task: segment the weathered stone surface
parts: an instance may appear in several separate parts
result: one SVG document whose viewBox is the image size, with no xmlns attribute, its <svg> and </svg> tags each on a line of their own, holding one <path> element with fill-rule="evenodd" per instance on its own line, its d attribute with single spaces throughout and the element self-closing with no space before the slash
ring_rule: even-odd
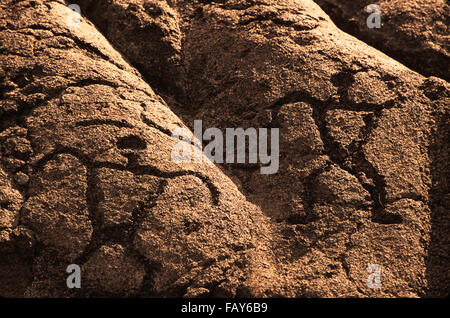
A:
<svg viewBox="0 0 450 318">
<path fill-rule="evenodd" d="M 116 296 L 129 296 L 137 293 L 140 289 L 143 283 L 145 276 L 145 272 L 144 265 L 135 259 L 127 255 L 125 248 L 118 244 L 110 244 L 102 246 L 91 255 L 83 268 L 86 287 L 93 296 L 103 296 L 107 295 Z"/>
<path fill-rule="evenodd" d="M 16 193 L 9 201 L 15 202 L 1 220 L 6 224 L 0 246 L 16 246 L 20 240 L 29 242 L 18 263 L 33 272 L 7 296 L 16 294 L 34 297 L 91 296 L 176 296 L 399 297 L 444 296 L 448 294 L 448 124 L 449 84 L 441 78 L 424 77 L 337 28 L 319 6 L 311 1 L 197 1 L 81 0 L 84 17 L 78 29 L 67 28 L 65 2 L 24 1 L 1 4 L 0 55 L 3 100 L 0 106 L 1 181 L 5 193 Z M 250 165 L 216 166 L 208 162 L 175 164 L 169 155 L 177 141 L 169 137 L 176 128 L 193 125 L 194 119 L 202 119 L 204 128 L 269 127 L 280 128 L 280 166 L 277 174 L 264 175 Z M 64 286 L 65 267 L 73 262 L 86 268 L 86 289 L 69 290 Z M 382 288 L 372 290 L 366 283 L 370 263 L 382 267 Z M 18 237 L 9 234 L 20 229 L 38 242 Z M 0 262 L 0 274 L 8 269 L 14 259 Z"/>
<path fill-rule="evenodd" d="M 449 81 L 450 61 L 449 20 L 450 9 L 448 1 L 442 0 L 396 0 L 392 1 L 382 0 L 315 0 L 340 28 L 366 42 L 403 63 L 414 70 L 426 76 L 437 76 Z M 377 12 L 372 9 L 369 14 L 366 10 L 371 5 L 378 5 L 380 9 L 381 27 L 372 29 L 368 27 L 366 21 L 370 14 Z"/>
<path fill-rule="evenodd" d="M 270 239 L 267 220 L 258 208 L 248 202 L 231 181 L 214 164 L 196 165 L 190 164 L 178 165 L 171 160 L 171 150 L 176 143 L 171 137 L 171 130 L 184 125 L 142 79 L 138 74 L 87 20 L 81 20 L 79 28 L 69 28 L 66 23 L 68 12 L 64 1 L 9 1 L 1 4 L 1 50 L 0 63 L 2 71 L 1 156 L 3 167 L 1 171 L 2 211 L 0 276 L 14 270 L 18 281 L 1 280 L 0 296 L 57 297 L 88 296 L 165 296 L 182 296 L 200 290 L 209 295 L 221 294 L 234 295 L 248 284 L 261 264 L 257 257 L 272 265 L 270 250 L 264 247 Z M 66 269 L 69 264 L 79 264 L 83 270 L 82 284 L 85 288 L 70 290 L 65 285 Z M 19 182 L 14 176 L 18 171 L 29 177 L 29 182 Z M 264 281 L 259 277 L 250 285 L 255 292 Z M 155 242 L 159 242 L 157 251 L 153 249 Z"/>
</svg>

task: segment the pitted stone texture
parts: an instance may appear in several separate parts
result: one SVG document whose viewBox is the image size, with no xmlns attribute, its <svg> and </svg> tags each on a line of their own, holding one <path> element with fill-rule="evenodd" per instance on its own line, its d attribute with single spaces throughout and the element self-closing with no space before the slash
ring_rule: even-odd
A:
<svg viewBox="0 0 450 318">
<path fill-rule="evenodd" d="M 66 253 L 70 259 L 74 259 L 81 255 L 84 249 L 89 243 L 93 230 L 88 210 L 86 199 L 87 183 L 86 168 L 80 163 L 78 159 L 70 155 L 62 154 L 44 164 L 41 171 L 37 172 L 32 178 L 28 192 L 29 197 L 24 206 L 22 217 L 23 224 L 31 228 L 35 233 L 38 240 L 47 245 L 60 249 L 62 253 Z"/>
<path fill-rule="evenodd" d="M 303 103 L 295 103 L 293 104 L 286 104 L 282 106 L 278 112 L 278 120 L 282 130 L 281 133 L 281 139 L 280 141 L 282 149 L 295 151 L 299 155 L 306 155 L 310 153 L 320 153 L 323 149 L 323 143 L 320 137 L 320 133 L 313 117 L 313 111 L 310 105 Z"/>
<path fill-rule="evenodd" d="M 104 289 L 113 288 L 116 296 L 272 296 L 381 297 L 445 295 L 449 284 L 446 240 L 448 188 L 445 181 L 448 157 L 448 83 L 437 78 L 425 78 L 335 27 L 329 17 L 312 1 L 238 0 L 222 2 L 189 1 L 83 0 L 83 10 L 112 45 L 84 18 L 78 30 L 67 28 L 64 2 L 21 1 L 1 5 L 2 24 L 0 38 L 14 45 L 2 47 L 0 58 L 2 99 L 0 129 L 8 134 L 7 148 L 2 149 L 2 163 L 10 181 L 20 172 L 29 177 L 28 183 L 13 185 L 28 201 L 19 219 L 34 232 L 39 248 L 33 258 L 33 280 L 25 294 L 35 297 L 92 296 L 112 295 Z M 192 129 L 193 119 L 203 119 L 203 128 L 254 127 L 280 128 L 280 169 L 275 175 L 261 175 L 257 165 L 222 166 L 239 186 L 235 185 L 212 162 L 175 164 L 171 159 L 171 151 L 178 141 L 171 138 L 173 129 L 186 126 L 167 106 L 176 111 Z M 76 262 L 96 269 L 104 255 L 130 269 L 130 277 L 142 277 L 142 265 L 146 275 L 126 288 L 120 290 L 118 281 L 104 282 L 109 270 L 90 277 L 90 291 L 69 292 L 63 285 L 68 246 L 55 245 L 55 237 L 47 231 L 55 225 L 46 216 L 57 213 L 54 208 L 73 200 L 80 205 L 79 195 L 84 192 L 92 231 L 87 245 L 85 233 L 75 236 L 83 242 L 76 250 Z M 55 161 L 71 163 L 72 170 L 87 183 L 76 190 L 58 181 L 59 187 L 43 182 L 51 199 L 35 189 Z M 368 264 L 379 264 L 387 280 L 377 292 L 365 285 Z M 143 77 L 162 93 L 169 106 L 144 82 Z M 29 210 L 30 202 L 37 206 L 45 201 L 51 209 Z M 117 47 L 142 75 L 132 68 L 111 45 Z M 81 223 L 68 227 L 72 234 Z"/>
<path fill-rule="evenodd" d="M 340 28 L 364 41 L 403 63 L 412 69 L 426 76 L 436 76 L 449 80 L 449 60 L 450 56 L 448 35 L 449 31 L 448 23 L 450 8 L 448 2 L 443 0 L 315 0 Z M 370 29 L 366 21 L 370 15 L 367 11 L 369 5 L 378 5 L 380 10 L 381 27 Z M 371 14 L 377 12 L 372 10 Z"/>
<path fill-rule="evenodd" d="M 273 274 L 255 278 L 262 265 L 273 264 L 269 247 L 270 231 L 267 220 L 258 208 L 246 201 L 235 185 L 212 162 L 176 164 L 171 158 L 171 150 L 178 141 L 170 137 L 173 129 L 184 127 L 182 122 L 153 91 L 134 68 L 129 65 L 88 20 L 82 19 L 78 28 L 70 28 L 66 23 L 68 9 L 63 1 L 10 1 L 0 5 L 2 46 L 0 55 L 2 106 L 0 130 L 2 163 L 5 167 L 0 183 L 10 192 L 15 186 L 26 201 L 20 208 L 20 216 L 13 215 L 36 242 L 25 253 L 11 248 L 19 275 L 28 270 L 25 281 L 17 280 L 17 289 L 0 290 L 0 296 L 20 295 L 30 297 L 172 296 L 195 295 L 207 289 L 207 295 L 235 295 L 244 288 L 256 295 L 263 295 L 270 287 Z M 152 212 L 166 222 L 167 228 L 153 233 L 152 239 L 160 242 L 159 251 L 170 255 L 170 251 L 192 253 L 197 251 L 195 261 L 202 265 L 192 268 L 188 257 L 181 264 L 187 268 L 181 272 L 177 255 L 162 258 L 143 247 L 134 246 L 139 237 L 147 239 L 146 234 L 138 233 L 144 221 L 152 218 Z M 169 221 L 180 222 L 187 232 L 191 228 L 180 220 L 180 216 L 193 224 L 201 223 L 210 230 L 194 240 L 194 245 L 188 248 L 183 233 L 174 231 Z M 68 289 L 65 283 L 67 266 L 74 263 L 86 270 L 86 289 Z M 9 229 L 1 232 L 6 247 L 14 247 L 18 240 L 11 237 Z M 29 180 L 21 185 L 9 185 L 18 171 L 28 176 Z M 0 271 L 11 269 L 9 254 L 1 253 Z M 159 201 L 160 205 L 177 209 L 166 215 L 161 215 L 156 204 L 159 196 L 167 194 Z M 170 271 L 163 275 L 154 264 Z M 176 183 L 187 178 L 195 183 Z M 163 291 L 157 281 L 164 281 L 166 285 Z M 6 223 L 16 225 L 8 215 Z M 199 212 L 193 208 L 198 201 Z M 193 204 L 189 210 L 186 202 Z"/>
<path fill-rule="evenodd" d="M 35 240 L 32 232 L 24 227 L 20 226 L 13 229 L 4 229 L 0 230 L 0 287 L 3 297 L 23 297 L 26 289 L 29 286 L 33 279 L 33 273 L 31 269 L 31 265 L 33 260 L 35 245 Z"/>
<path fill-rule="evenodd" d="M 12 184 L 7 174 L 0 168 L 0 229 L 9 228 L 13 227 L 17 224 L 19 215 L 19 211 L 23 203 L 23 198 L 21 194 L 18 190 L 14 189 Z"/>
<path fill-rule="evenodd" d="M 365 190 L 356 177 L 337 166 L 331 166 L 329 171 L 325 171 L 318 176 L 313 187 L 313 193 L 317 200 L 317 204 L 326 203 L 339 205 L 340 204 L 355 206 L 370 206 L 370 194 Z"/>
<path fill-rule="evenodd" d="M 97 249 L 83 266 L 83 287 L 88 289 L 95 296 L 108 294 L 117 296 L 128 297 L 133 295 L 140 290 L 145 276 L 144 266 L 131 256 L 127 254 L 126 249 L 118 244 L 102 245 L 98 250 Z"/>
<path fill-rule="evenodd" d="M 244 251 L 255 248 L 252 230 L 246 227 L 245 214 L 241 217 L 233 213 L 224 214 L 215 222 L 210 221 L 212 211 L 210 204 L 208 188 L 196 177 L 187 176 L 171 179 L 155 203 L 155 206 L 146 212 L 146 216 L 137 231 L 135 243 L 136 249 L 150 262 L 158 265 L 152 276 L 153 286 L 157 294 L 163 294 L 173 289 L 179 284 L 178 279 L 195 271 L 197 277 L 189 285 L 195 284 L 196 281 L 202 279 L 213 284 L 231 280 L 234 278 L 224 274 L 224 262 L 228 263 L 228 267 L 232 264 L 231 260 L 235 259 Z M 248 260 L 242 259 L 242 266 L 248 266 Z M 202 274 L 202 267 L 207 272 L 212 271 L 216 273 Z M 227 292 L 232 294 L 236 292 L 232 290 Z M 225 238 L 226 244 L 221 243 Z"/>
<path fill-rule="evenodd" d="M 184 92 L 170 95 L 177 101 L 177 108 L 192 125 L 194 119 L 203 119 L 203 129 L 211 127 L 269 127 L 280 128 L 280 169 L 276 175 L 262 175 L 250 167 L 231 167 L 229 173 L 238 177 L 243 193 L 277 223 L 274 240 L 280 248 L 278 263 L 286 284 L 283 295 L 368 296 L 373 294 L 356 283 L 367 279 L 367 259 L 362 258 L 355 264 L 360 270 L 348 270 L 351 237 L 361 234 L 368 239 L 383 230 L 386 236 L 411 231 L 429 215 L 430 191 L 432 185 L 430 147 L 436 116 L 431 100 L 448 90 L 445 85 L 431 84 L 423 77 L 376 50 L 337 29 L 326 14 L 311 1 L 236 1 L 222 2 L 181 1 L 168 3 L 177 13 L 178 27 L 174 28 L 174 41 L 182 32 L 180 79 L 187 75 Z M 402 295 L 416 296 L 425 294 L 429 283 L 422 277 L 427 251 L 417 247 L 417 262 L 397 264 L 398 268 L 411 267 L 412 276 L 395 275 L 398 284 L 406 288 Z M 322 261 L 321 266 L 329 262 L 333 267 L 336 260 L 341 264 L 337 275 L 341 288 L 332 285 L 336 276 L 324 272 L 300 283 L 293 278 L 311 270 L 306 260 L 311 254 Z M 397 204 L 402 200 L 413 200 L 416 204 L 416 224 L 408 223 Z M 86 10 L 90 18 L 102 28 L 104 19 L 102 10 Z M 395 243 L 396 248 L 419 245 L 399 234 Z M 120 30 L 109 31 L 105 35 L 114 43 L 126 34 Z M 383 296 L 399 296 L 395 283 L 381 292 Z M 140 68 L 144 74 L 155 67 L 140 61 Z M 375 246 L 366 251 L 356 246 L 357 254 L 376 253 Z M 377 241 L 386 251 L 391 249 L 390 243 Z M 144 53 L 149 44 L 144 44 L 136 48 Z M 112 19 L 122 20 L 114 14 L 107 14 Z M 342 211 L 352 211 L 356 217 L 352 217 Z M 125 55 L 134 56 L 139 54 L 125 51 Z M 168 68 L 180 64 L 168 62 Z M 430 240 L 424 231 L 423 240 Z M 429 7 L 424 5 L 422 15 Z M 326 294 L 319 290 L 328 288 Z M 104 7 L 108 1 L 100 1 Z"/>
<path fill-rule="evenodd" d="M 128 224 L 133 222 L 133 213 L 136 213 L 139 208 L 157 194 L 160 183 L 159 178 L 151 176 L 136 176 L 132 173 L 127 171 L 120 171 L 108 169 L 100 169 L 99 176 L 100 181 L 98 184 L 99 191 L 104 195 L 98 206 L 99 212 L 103 215 L 105 227 L 124 224 Z"/>
</svg>

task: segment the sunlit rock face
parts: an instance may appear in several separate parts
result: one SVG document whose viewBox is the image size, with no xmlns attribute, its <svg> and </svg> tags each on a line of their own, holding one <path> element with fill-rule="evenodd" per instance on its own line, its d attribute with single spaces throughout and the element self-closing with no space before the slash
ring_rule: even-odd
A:
<svg viewBox="0 0 450 318">
<path fill-rule="evenodd" d="M 431 11 L 430 1 L 414 2 L 414 12 L 402 1 L 380 2 L 382 28 L 365 30 L 367 12 L 356 22 L 363 1 L 299 1 L 197 1 L 81 0 L 79 16 L 65 1 L 4 1 L 0 5 L 0 280 L 0 297 L 409 297 L 444 296 L 448 294 L 448 131 L 449 87 L 441 67 L 432 66 L 436 58 L 449 66 L 439 24 L 430 29 L 422 16 L 442 16 L 441 4 Z M 261 174 L 261 163 L 212 163 L 201 151 L 203 146 L 192 139 L 185 144 L 200 161 L 175 162 L 171 154 L 180 141 L 172 137 L 177 129 L 194 130 L 194 120 L 202 120 L 203 128 L 279 129 L 279 168 L 275 173 Z M 390 51 L 373 43 L 393 39 L 395 32 L 412 49 L 408 55 L 392 43 Z M 81 268 L 81 288 L 69 288 L 69 264 Z M 351 30 L 345 28 L 348 19 L 355 27 Z M 404 16 L 406 22 L 393 25 Z"/>
</svg>

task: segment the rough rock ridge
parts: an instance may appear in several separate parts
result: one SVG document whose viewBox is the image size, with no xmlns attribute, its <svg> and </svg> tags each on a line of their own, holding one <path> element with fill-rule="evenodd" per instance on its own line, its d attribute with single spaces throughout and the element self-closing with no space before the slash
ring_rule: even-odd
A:
<svg viewBox="0 0 450 318">
<path fill-rule="evenodd" d="M 207 1 L 80 0 L 83 16 L 78 29 L 67 27 L 68 5 L 65 1 L 7 1 L 0 3 L 0 253 L 0 296 L 51 297 L 157 296 L 172 297 L 222 296 L 305 297 L 415 297 L 448 295 L 449 277 L 448 124 L 449 84 L 435 66 L 419 74 L 339 29 L 318 5 L 309 0 Z M 257 165 L 175 164 L 171 159 L 171 150 L 177 141 L 170 137 L 175 128 L 192 127 L 194 119 L 202 119 L 204 128 L 251 127 L 280 128 L 280 168 L 277 174 L 261 175 Z M 83 268 L 83 289 L 71 290 L 65 286 L 66 266 L 75 262 Z M 382 288 L 373 290 L 366 284 L 368 264 L 378 264 L 382 269 Z M 422 58 L 423 47 L 404 36 Z M 427 12 L 429 5 L 417 5 L 418 12 Z M 355 14 L 345 7 L 343 19 Z M 439 32 L 430 31 L 440 44 Z"/>
<path fill-rule="evenodd" d="M 345 31 L 359 38 L 403 63 L 412 69 L 426 76 L 435 76 L 440 77 L 448 81 L 450 69 L 450 9 L 449 2 L 445 0 L 397 0 L 391 1 L 375 0 L 317 0 L 316 3 L 320 5 L 325 12 L 330 15 L 336 24 Z M 378 5 L 380 12 L 381 27 L 371 29 L 367 27 L 367 20 L 370 12 L 376 13 L 375 9 L 369 9 L 371 5 Z"/>
</svg>

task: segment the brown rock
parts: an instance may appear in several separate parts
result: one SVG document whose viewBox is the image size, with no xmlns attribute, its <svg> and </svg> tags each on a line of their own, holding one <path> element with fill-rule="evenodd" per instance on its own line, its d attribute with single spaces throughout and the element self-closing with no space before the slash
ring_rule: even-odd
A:
<svg viewBox="0 0 450 318">
<path fill-rule="evenodd" d="M 330 18 L 313 1 L 234 1 L 205 3 L 198 1 L 83 0 L 82 9 L 105 37 L 85 18 L 76 29 L 67 27 L 65 2 L 21 1 L 1 5 L 0 43 L 14 43 L 0 47 L 2 94 L 0 132 L 4 193 L 17 193 L 18 208 L 5 217 L 7 228 L 1 246 L 16 246 L 21 240 L 8 234 L 17 230 L 14 220 L 39 242 L 36 252 L 29 243 L 20 259 L 0 262 L 0 273 L 7 271 L 15 260 L 33 273 L 6 296 L 19 294 L 32 297 L 101 296 L 177 296 L 396 297 L 445 296 L 448 292 L 448 123 L 449 87 L 447 81 L 434 77 L 426 78 L 335 27 Z M 186 125 L 191 128 L 195 119 L 203 119 L 203 128 L 280 127 L 280 166 L 277 174 L 263 175 L 251 165 L 215 166 L 209 162 L 176 164 L 170 154 L 177 141 L 171 138 L 172 131 Z M 69 290 L 64 286 L 65 266 L 74 263 L 86 269 L 86 289 Z M 372 264 L 382 269 L 381 288 L 371 288 L 366 282 Z M 28 183 L 13 184 L 13 176 L 21 171 L 30 177 Z M 150 86 L 162 94 L 164 101 Z"/>
<path fill-rule="evenodd" d="M 248 284 L 260 264 L 257 258 L 272 262 L 270 252 L 264 246 L 270 238 L 266 219 L 257 207 L 247 202 L 230 180 L 214 165 L 175 164 L 171 159 L 171 150 L 176 142 L 171 137 L 171 129 L 184 126 L 140 76 L 87 20 L 81 20 L 79 29 L 70 29 L 65 22 L 69 11 L 63 2 L 25 1 L 21 3 L 10 1 L 0 7 L 2 26 L 0 33 L 2 41 L 0 60 L 4 82 L 15 84 L 2 91 L 3 100 L 16 105 L 2 113 L 1 126 L 2 148 L 1 158 L 21 161 L 14 169 L 23 169 L 31 174 L 28 186 L 15 190 L 11 184 L 12 176 L 2 171 L 2 222 L 9 228 L 17 223 L 30 230 L 39 248 L 26 253 L 13 250 L 20 242 L 18 237 L 3 231 L 1 245 L 9 250 L 1 253 L 0 272 L 2 277 L 13 269 L 12 264 L 17 263 L 19 272 L 24 267 L 30 272 L 12 288 L 12 282 L 2 280 L 1 296 L 20 295 L 30 297 L 117 296 L 141 295 L 174 296 L 192 295 L 192 290 L 206 290 L 211 295 L 219 293 L 233 296 Z M 79 264 L 84 272 L 81 290 L 65 287 L 66 269 L 69 264 Z M 258 285 L 267 283 L 259 277 L 250 285 L 254 293 L 258 293 Z M 165 242 L 153 250 L 153 243 Z M 4 206 L 8 214 L 3 214 Z"/>
<path fill-rule="evenodd" d="M 449 16 L 450 8 L 448 2 L 444 0 L 397 0 L 393 1 L 379 0 L 317 0 L 316 2 L 328 14 L 338 27 L 362 40 L 403 63 L 412 69 L 426 76 L 437 76 L 449 80 L 450 63 L 449 38 Z M 366 22 L 370 14 L 367 10 L 369 5 L 378 5 L 380 10 L 381 28 L 369 28 Z M 369 12 L 375 13 L 374 9 Z"/>
</svg>

